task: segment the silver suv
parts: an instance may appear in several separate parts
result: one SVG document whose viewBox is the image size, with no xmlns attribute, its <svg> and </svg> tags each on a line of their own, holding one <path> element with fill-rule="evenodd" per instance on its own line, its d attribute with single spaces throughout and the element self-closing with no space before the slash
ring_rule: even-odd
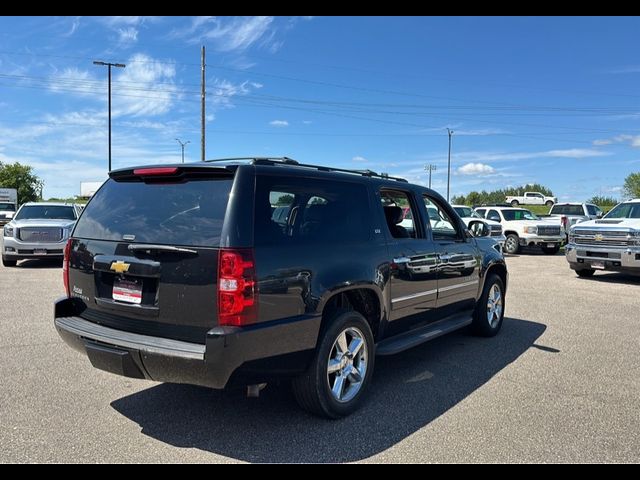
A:
<svg viewBox="0 0 640 480">
<path fill-rule="evenodd" d="M 3 229 L 2 254 L 2 262 L 5 267 L 11 267 L 16 266 L 18 260 L 52 258 L 63 259 L 65 244 L 80 213 L 79 206 L 61 203 L 27 203 L 22 205 L 12 220 Z"/>
</svg>

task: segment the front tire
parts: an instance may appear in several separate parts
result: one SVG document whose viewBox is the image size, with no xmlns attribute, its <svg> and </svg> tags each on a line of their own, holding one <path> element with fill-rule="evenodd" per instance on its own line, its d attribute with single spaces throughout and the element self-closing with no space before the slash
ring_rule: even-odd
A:
<svg viewBox="0 0 640 480">
<path fill-rule="evenodd" d="M 595 272 L 595 270 L 593 269 L 580 269 L 582 270 L 577 270 L 575 271 L 578 276 L 582 278 L 589 278 L 593 276 Z"/>
<path fill-rule="evenodd" d="M 10 260 L 6 258 L 3 255 L 2 259 L 2 263 L 4 267 L 14 267 L 17 265 L 17 261 L 15 260 Z"/>
<path fill-rule="evenodd" d="M 519 207 L 519 201 L 515 200 L 512 200 L 511 202 L 511 206 L 515 208 Z"/>
<path fill-rule="evenodd" d="M 472 325 L 472 332 L 478 336 L 491 337 L 495 336 L 499 331 L 503 323 L 505 306 L 505 290 L 503 281 L 498 275 L 492 274 L 487 277 L 482 294 L 475 310 Z"/>
<path fill-rule="evenodd" d="M 545 204 L 546 206 L 550 208 L 553 207 L 554 203 L 553 201 L 547 201 Z"/>
<path fill-rule="evenodd" d="M 560 247 L 558 246 L 554 246 L 556 247 L 542 247 L 543 252 L 548 255 L 555 255 L 560 251 Z"/>
<path fill-rule="evenodd" d="M 371 329 L 366 319 L 357 311 L 347 311 L 339 314 L 331 320 L 328 327 L 321 335 L 315 356 L 307 372 L 295 379 L 292 384 L 294 396 L 301 407 L 313 414 L 324 417 L 334 419 L 346 416 L 355 411 L 364 397 L 372 377 L 375 357 L 375 347 Z"/>
<path fill-rule="evenodd" d="M 511 254 L 517 254 L 520 250 L 519 237 L 515 234 L 511 234 L 506 237 L 504 248 L 504 252 Z"/>
</svg>

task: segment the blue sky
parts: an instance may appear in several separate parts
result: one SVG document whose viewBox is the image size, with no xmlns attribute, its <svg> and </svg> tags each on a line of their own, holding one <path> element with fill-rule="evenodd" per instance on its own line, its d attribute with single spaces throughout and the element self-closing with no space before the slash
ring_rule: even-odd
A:
<svg viewBox="0 0 640 480">
<path fill-rule="evenodd" d="M 433 187 L 446 195 L 447 127 L 453 130 L 451 195 L 534 182 L 547 184 L 561 200 L 583 200 L 598 194 L 619 196 L 624 177 L 640 167 L 640 18 L 240 17 L 1 17 L 0 22 L 0 161 L 29 163 L 45 181 L 44 197 L 78 195 L 81 181 L 98 181 L 107 177 L 107 70 L 91 63 L 96 60 L 126 63 L 126 69 L 113 69 L 113 168 L 142 164 L 180 162 L 180 146 L 175 138 L 191 142 L 185 149 L 187 162 L 200 159 L 200 45 L 207 47 L 207 158 L 246 156 L 286 156 L 310 163 L 387 172 L 426 185 L 425 164 L 434 164 Z"/>
</svg>

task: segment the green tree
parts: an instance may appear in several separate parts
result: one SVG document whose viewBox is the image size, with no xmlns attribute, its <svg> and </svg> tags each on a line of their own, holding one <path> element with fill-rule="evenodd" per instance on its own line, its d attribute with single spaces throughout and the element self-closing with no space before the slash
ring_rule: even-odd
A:
<svg viewBox="0 0 640 480">
<path fill-rule="evenodd" d="M 17 189 L 18 195 L 18 204 L 33 201 L 37 201 L 40 197 L 44 182 L 35 175 L 31 166 L 23 165 L 17 162 L 13 164 L 4 164 L 0 162 L 0 187 Z"/>
<path fill-rule="evenodd" d="M 618 201 L 618 200 L 612 197 L 600 196 L 595 196 L 586 201 L 588 202 L 586 203 L 591 203 L 601 207 L 604 206 L 612 206 L 617 205 Z"/>
<path fill-rule="evenodd" d="M 640 172 L 629 174 L 626 178 L 623 185 L 623 194 L 628 198 L 640 198 Z"/>
</svg>

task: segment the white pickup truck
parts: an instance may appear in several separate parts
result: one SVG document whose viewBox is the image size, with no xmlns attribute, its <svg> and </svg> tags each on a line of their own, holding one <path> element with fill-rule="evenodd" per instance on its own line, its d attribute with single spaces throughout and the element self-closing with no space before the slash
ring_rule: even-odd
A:
<svg viewBox="0 0 640 480">
<path fill-rule="evenodd" d="M 619 204 L 601 219 L 578 223 L 571 228 L 569 235 L 569 242 L 566 247 L 565 254 L 570 267 L 581 277 L 590 277 L 598 270 L 605 270 L 620 271 L 640 275 L 640 198 Z"/>
<path fill-rule="evenodd" d="M 557 197 L 546 196 L 539 192 L 525 192 L 523 196 L 506 196 L 506 203 L 510 204 L 513 207 L 517 207 L 520 205 L 545 205 L 551 208 L 557 201 Z"/>
<path fill-rule="evenodd" d="M 0 188 L 0 226 L 4 225 L 11 221 L 17 209 L 17 190 L 10 188 Z"/>
<path fill-rule="evenodd" d="M 475 208 L 476 212 L 484 218 L 500 223 L 503 228 L 503 232 L 506 237 L 504 252 L 510 254 L 517 254 L 521 247 L 540 247 L 545 254 L 553 255 L 558 253 L 565 238 L 565 231 L 561 218 L 553 217 L 542 219 L 525 209 L 508 207 L 492 206 Z"/>
</svg>

